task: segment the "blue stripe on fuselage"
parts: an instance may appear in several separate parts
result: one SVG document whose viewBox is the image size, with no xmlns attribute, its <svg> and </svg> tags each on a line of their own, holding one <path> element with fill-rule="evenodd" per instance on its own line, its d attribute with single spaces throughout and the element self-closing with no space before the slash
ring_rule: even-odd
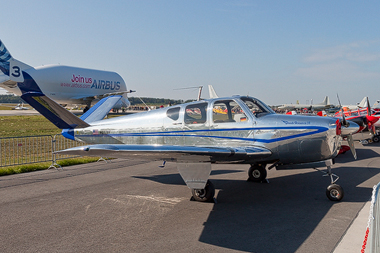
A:
<svg viewBox="0 0 380 253">
<path fill-rule="evenodd" d="M 107 134 L 104 134 L 105 135 L 113 137 L 119 137 L 123 136 L 130 137 L 140 137 L 144 136 L 151 137 L 193 137 L 208 138 L 227 139 L 232 140 L 251 141 L 267 143 L 273 143 L 273 142 L 286 140 L 315 134 L 327 131 L 329 129 L 326 127 L 310 126 L 301 126 L 299 127 L 269 127 L 247 128 L 242 128 L 220 129 L 214 129 L 192 130 L 169 131 L 167 132 L 157 132 L 135 133 Z M 243 137 L 217 136 L 213 135 L 193 134 L 190 133 L 205 132 L 209 132 L 238 131 L 261 130 L 308 130 L 315 130 L 311 132 L 303 133 L 281 137 L 270 139 L 245 138 Z M 82 137 L 91 136 L 93 137 L 95 135 L 75 135 L 79 138 Z M 95 136 L 102 136 L 103 134 L 98 134 Z"/>
</svg>

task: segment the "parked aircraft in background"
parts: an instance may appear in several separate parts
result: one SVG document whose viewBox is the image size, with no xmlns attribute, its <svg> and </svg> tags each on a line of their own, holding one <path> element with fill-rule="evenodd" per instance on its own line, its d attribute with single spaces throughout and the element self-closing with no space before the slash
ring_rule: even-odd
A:
<svg viewBox="0 0 380 253">
<path fill-rule="evenodd" d="M 340 113 L 340 109 L 343 108 L 344 111 L 359 110 L 357 109 L 363 108 L 367 108 L 367 97 L 364 97 L 361 102 L 356 104 L 357 105 L 343 105 L 336 108 L 338 109 L 336 113 Z"/>
<path fill-rule="evenodd" d="M 16 110 L 29 110 L 30 108 L 24 106 L 23 102 L 22 104 L 18 104 L 17 106 L 12 109 Z"/>
<path fill-rule="evenodd" d="M 15 104 L 4 103 L 2 104 L 0 104 L 3 107 L 7 107 L 11 110 L 28 110 L 32 108 L 26 107 L 24 105 L 24 103 L 20 103 L 15 106 L 13 105 Z"/>
<path fill-rule="evenodd" d="M 123 78 L 118 74 L 114 72 L 74 67 L 59 65 L 49 65 L 37 67 L 32 67 L 13 58 L 0 40 L 0 87 L 19 96 L 28 91 L 40 92 L 45 94 L 58 103 L 63 105 L 72 104 L 82 104 L 86 106 L 84 111 L 86 111 L 91 107 L 91 103 L 99 101 L 102 98 L 110 94 L 123 94 L 128 92 Z M 116 107 L 121 107 L 124 103 L 125 107 L 130 105 L 126 95 L 124 97 Z"/>
<path fill-rule="evenodd" d="M 198 201 L 213 201 L 215 190 L 213 184 L 208 180 L 212 163 L 251 164 L 248 173 L 249 180 L 260 182 L 266 179 L 267 172 L 266 168 L 289 169 L 327 167 L 326 174 L 330 176 L 331 182 L 325 193 L 330 200 L 341 200 L 344 194 L 342 188 L 336 184 L 338 177 L 331 172 L 332 159 L 338 155 L 343 135 L 349 136 L 360 128 L 357 124 L 341 124 L 340 120 L 326 117 L 298 116 L 277 114 L 264 103 L 254 97 L 242 96 L 208 99 L 110 119 L 103 119 L 111 107 L 122 97 L 118 95 L 104 98 L 79 118 L 40 92 L 31 91 L 23 93 L 22 98 L 58 127 L 63 129 L 62 133 L 66 138 L 82 141 L 90 145 L 58 151 L 57 153 L 122 158 L 147 158 L 151 160 L 162 160 L 177 163 L 178 171 L 191 191 L 194 199 Z M 354 152 L 353 142 L 349 142 Z"/>
<path fill-rule="evenodd" d="M 319 104 L 284 104 L 279 106 L 278 109 L 283 110 L 292 110 L 299 109 L 301 110 L 306 108 L 308 110 L 313 110 L 315 111 L 327 109 L 335 106 L 331 104 L 330 103 L 329 98 L 327 95 L 324 100 Z"/>
<path fill-rule="evenodd" d="M 380 142 L 380 136 L 376 130 L 376 128 L 380 128 L 380 112 L 371 109 L 368 97 L 364 97 L 363 99 L 357 108 L 353 110 L 348 110 L 344 108 L 333 116 L 340 118 L 344 114 L 347 120 L 352 121 L 356 123 L 360 126 L 360 130 L 363 134 L 367 134 L 367 139 L 371 139 L 375 142 Z M 364 136 L 355 137 L 358 138 L 363 139 Z"/>
</svg>

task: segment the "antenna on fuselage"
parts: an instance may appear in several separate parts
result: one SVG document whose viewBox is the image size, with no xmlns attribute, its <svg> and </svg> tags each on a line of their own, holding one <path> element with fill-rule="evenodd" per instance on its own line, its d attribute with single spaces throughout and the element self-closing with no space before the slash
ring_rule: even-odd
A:
<svg viewBox="0 0 380 253">
<path fill-rule="evenodd" d="M 196 86 L 192 87 L 189 87 L 174 89 L 175 90 L 192 89 L 193 89 L 197 88 L 198 90 L 198 94 L 197 101 L 200 101 L 201 99 L 201 95 L 203 86 Z"/>
</svg>

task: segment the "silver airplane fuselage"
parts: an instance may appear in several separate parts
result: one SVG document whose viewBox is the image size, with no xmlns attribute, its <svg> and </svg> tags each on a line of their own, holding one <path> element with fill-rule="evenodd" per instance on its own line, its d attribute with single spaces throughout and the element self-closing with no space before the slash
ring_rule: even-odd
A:
<svg viewBox="0 0 380 253">
<path fill-rule="evenodd" d="M 270 154 L 259 158 L 246 156 L 242 159 L 232 158 L 215 159 L 210 162 L 228 162 L 252 164 L 258 162 L 284 164 L 293 164 L 315 162 L 334 158 L 338 153 L 341 145 L 340 126 L 336 119 L 327 117 L 290 115 L 277 114 L 265 104 L 256 98 L 244 96 L 233 96 L 235 97 L 218 98 L 183 104 L 146 112 L 93 122 L 89 127 L 71 130 L 66 136 L 90 144 L 117 144 L 170 146 L 187 147 L 227 147 L 232 149 L 251 148 L 263 148 L 270 151 Z"/>
</svg>

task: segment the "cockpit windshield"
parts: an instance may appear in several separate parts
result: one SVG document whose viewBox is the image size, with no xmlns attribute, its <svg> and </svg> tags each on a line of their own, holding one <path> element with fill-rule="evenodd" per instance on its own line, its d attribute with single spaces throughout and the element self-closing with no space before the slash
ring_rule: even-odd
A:
<svg viewBox="0 0 380 253">
<path fill-rule="evenodd" d="M 271 108 L 264 103 L 257 99 L 250 97 L 241 97 L 241 100 L 247 105 L 251 112 L 255 117 L 260 117 L 266 115 L 266 114 L 275 113 Z"/>
</svg>

